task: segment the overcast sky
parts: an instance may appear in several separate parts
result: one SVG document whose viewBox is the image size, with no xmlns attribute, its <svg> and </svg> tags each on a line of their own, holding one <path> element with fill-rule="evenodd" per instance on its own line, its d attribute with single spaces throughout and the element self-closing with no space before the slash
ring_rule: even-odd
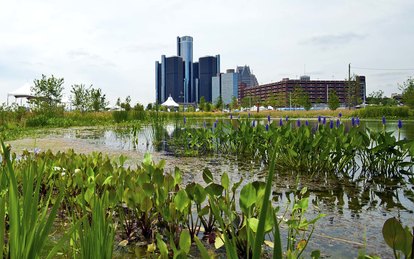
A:
<svg viewBox="0 0 414 259">
<path fill-rule="evenodd" d="M 176 37 L 187 35 L 194 37 L 194 60 L 201 56 L 221 54 L 221 72 L 239 65 L 249 65 L 260 84 L 278 81 L 285 77 L 295 78 L 305 73 L 316 79 L 343 79 L 347 77 L 349 63 L 351 63 L 351 73 L 367 76 L 367 93 L 381 89 L 388 95 L 399 91 L 397 86 L 414 74 L 414 0 L 408 0 L 313 0 L 267 1 L 199 0 L 94 1 L 78 0 L 64 1 L 44 0 L 10 1 L 0 0 L 0 103 L 6 102 L 7 94 L 43 75 L 65 78 L 65 93 L 70 94 L 71 85 L 81 83 L 101 88 L 113 105 L 118 96 L 123 99 L 130 94 L 133 103 L 139 102 L 145 104 L 155 100 L 155 62 L 163 54 L 169 56 L 176 55 Z M 360 68 L 383 69 L 388 70 L 368 70 Z"/>
</svg>

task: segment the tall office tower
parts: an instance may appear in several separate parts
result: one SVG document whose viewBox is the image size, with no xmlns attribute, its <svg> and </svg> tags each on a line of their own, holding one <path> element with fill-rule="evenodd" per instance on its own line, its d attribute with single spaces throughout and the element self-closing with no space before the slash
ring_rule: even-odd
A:
<svg viewBox="0 0 414 259">
<path fill-rule="evenodd" d="M 165 57 L 165 55 L 162 55 L 160 64 L 157 60 L 155 66 L 156 74 L 155 78 L 156 82 L 156 99 L 157 103 L 163 103 L 170 96 L 177 102 L 184 103 L 184 91 L 183 87 L 184 75 L 184 63 L 182 58 L 177 56 L 169 57 Z"/>
<path fill-rule="evenodd" d="M 234 69 L 228 69 L 225 73 L 221 75 L 221 91 L 222 99 L 224 104 L 230 104 L 232 100 L 233 97 L 238 97 L 238 75 L 239 74 L 235 73 Z"/>
<path fill-rule="evenodd" d="M 184 103 L 189 103 L 195 101 L 195 93 L 193 79 L 193 64 L 192 66 L 193 60 L 193 38 L 189 36 L 185 36 L 181 37 L 177 37 L 177 56 L 181 57 L 184 62 L 184 83 L 183 81 L 184 89 Z"/>
<path fill-rule="evenodd" d="M 255 75 L 251 73 L 249 66 L 245 65 L 246 66 L 238 66 L 236 69 L 237 74 L 238 72 L 238 82 L 239 84 L 242 83 L 246 84 L 247 87 L 257 86 L 259 84 Z"/>
<path fill-rule="evenodd" d="M 218 76 L 213 76 L 212 79 L 212 102 L 215 103 L 216 103 L 219 97 L 222 96 L 222 91 L 221 78 L 222 74 L 220 73 L 216 75 Z"/>
<path fill-rule="evenodd" d="M 212 78 L 217 75 L 220 71 L 220 55 L 214 56 L 208 56 L 199 58 L 198 66 L 199 74 L 198 78 L 199 96 L 197 103 L 200 99 L 203 95 L 207 102 L 212 102 L 212 88 Z"/>
<path fill-rule="evenodd" d="M 198 62 L 194 62 L 193 65 L 193 78 L 194 88 L 193 86 L 194 92 L 194 102 L 198 102 L 200 98 L 199 97 L 199 64 Z"/>
<path fill-rule="evenodd" d="M 234 72 L 236 71 L 233 69 L 229 69 L 224 73 L 220 73 L 216 76 L 212 78 L 212 101 L 216 103 L 216 101 L 220 95 L 222 98 L 223 103 L 227 105 L 231 103 L 233 97 L 238 97 L 238 74 Z"/>
</svg>

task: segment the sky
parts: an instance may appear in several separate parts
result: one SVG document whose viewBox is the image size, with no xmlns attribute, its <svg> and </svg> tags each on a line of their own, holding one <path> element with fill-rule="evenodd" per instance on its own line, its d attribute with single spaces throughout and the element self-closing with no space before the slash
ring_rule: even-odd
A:
<svg viewBox="0 0 414 259">
<path fill-rule="evenodd" d="M 260 84 L 280 81 L 283 77 L 296 78 L 304 74 L 310 75 L 312 79 L 329 79 L 342 80 L 348 77 L 348 64 L 351 64 L 351 74 L 366 75 L 367 94 L 381 89 L 387 96 L 400 91 L 398 86 L 414 75 L 414 0 L 324 0 L 301 1 L 259 0 L 255 1 L 239 0 L 190 0 L 146 0 L 90 1 L 20 0 L 12 1 L 0 0 L 0 103 L 6 102 L 7 94 L 36 79 L 40 79 L 42 75 L 64 78 L 64 94 L 69 97 L 72 84 L 81 84 L 101 89 L 113 105 L 119 96 L 123 101 L 129 94 L 133 103 L 147 104 L 155 101 L 155 61 L 160 60 L 161 55 L 171 56 L 176 55 L 176 37 L 188 35 L 193 37 L 194 60 L 201 56 L 221 54 L 221 71 L 241 65 L 248 65 L 256 76 Z"/>
</svg>

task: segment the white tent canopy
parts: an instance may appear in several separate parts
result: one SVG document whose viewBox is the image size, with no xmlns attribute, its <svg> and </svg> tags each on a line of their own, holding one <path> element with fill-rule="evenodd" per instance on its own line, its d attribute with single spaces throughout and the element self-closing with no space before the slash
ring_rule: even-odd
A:
<svg viewBox="0 0 414 259">
<path fill-rule="evenodd" d="M 179 107 L 179 104 L 175 102 L 171 96 L 169 96 L 165 102 L 161 104 L 161 106 L 172 107 Z"/>
<path fill-rule="evenodd" d="M 31 89 L 31 85 L 27 83 L 21 87 L 9 93 L 8 92 L 8 96 L 13 96 L 16 98 L 24 98 L 24 97 L 28 98 L 35 97 L 35 95 L 32 91 Z"/>
<path fill-rule="evenodd" d="M 7 94 L 7 105 L 9 102 L 9 97 L 12 96 L 16 98 L 23 98 L 30 99 L 35 98 L 35 94 L 34 93 L 31 89 L 31 86 L 28 82 L 21 87 Z"/>
</svg>

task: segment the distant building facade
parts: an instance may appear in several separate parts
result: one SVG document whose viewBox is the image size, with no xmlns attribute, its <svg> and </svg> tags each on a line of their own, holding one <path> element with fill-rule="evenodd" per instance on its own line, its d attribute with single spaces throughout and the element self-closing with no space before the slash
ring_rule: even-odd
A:
<svg viewBox="0 0 414 259">
<path fill-rule="evenodd" d="M 248 86 L 246 87 L 251 87 L 259 85 L 256 77 L 254 74 L 252 74 L 249 66 L 245 65 L 246 66 L 237 66 L 236 71 L 238 75 L 238 84 L 242 84 Z"/>
<path fill-rule="evenodd" d="M 156 62 L 156 102 L 160 103 L 164 102 L 170 95 L 177 102 L 184 102 L 184 94 L 183 90 L 184 72 L 183 74 L 184 67 L 184 63 L 181 57 L 174 56 L 172 57 L 165 57 L 164 54 L 161 58 L 161 63 Z"/>
<path fill-rule="evenodd" d="M 299 79 L 294 79 L 284 78 L 282 81 L 250 87 L 246 84 L 239 84 L 239 98 L 240 100 L 246 97 L 256 97 L 260 102 L 264 102 L 270 98 L 282 98 L 285 102 L 285 106 L 288 106 L 290 95 L 294 90 L 295 87 L 300 87 L 307 93 L 312 104 L 321 103 L 327 103 L 329 98 L 329 92 L 334 91 L 339 98 L 341 104 L 346 104 L 349 93 L 349 85 L 347 81 L 343 80 L 311 80 L 309 76 L 303 76 Z M 361 103 L 365 103 L 366 97 L 366 83 L 365 76 L 357 76 L 355 81 L 360 84 L 352 90 L 355 92 Z"/>
<path fill-rule="evenodd" d="M 208 56 L 199 58 L 198 67 L 199 72 L 198 77 L 199 98 L 204 97 L 206 102 L 213 102 L 212 93 L 212 78 L 220 73 L 220 55 L 214 56 Z M 197 99 L 198 103 L 200 99 Z"/>
<path fill-rule="evenodd" d="M 213 94 L 212 99 L 214 103 L 217 100 L 220 95 L 224 104 L 230 104 L 232 100 L 233 97 L 238 97 L 238 73 L 236 73 L 234 69 L 229 69 L 225 72 L 227 73 L 222 73 L 212 78 L 212 82 Z"/>
<path fill-rule="evenodd" d="M 186 103 L 193 102 L 195 95 L 194 87 L 193 80 L 194 82 L 193 67 L 193 38 L 189 36 L 185 36 L 181 37 L 177 37 L 177 56 L 182 57 L 184 64 L 184 79 L 183 83 L 184 91 L 184 102 Z"/>
<path fill-rule="evenodd" d="M 171 95 L 176 102 L 181 103 L 198 103 L 201 97 L 204 96 L 205 100 L 212 103 L 212 77 L 220 73 L 220 55 L 203 57 L 198 60 L 198 62 L 193 62 L 193 38 L 189 36 L 184 36 L 182 37 L 177 37 L 177 56 L 167 57 L 164 55 L 161 56 L 161 62 L 157 61 L 155 63 L 155 81 L 156 103 L 162 103 Z"/>
</svg>

